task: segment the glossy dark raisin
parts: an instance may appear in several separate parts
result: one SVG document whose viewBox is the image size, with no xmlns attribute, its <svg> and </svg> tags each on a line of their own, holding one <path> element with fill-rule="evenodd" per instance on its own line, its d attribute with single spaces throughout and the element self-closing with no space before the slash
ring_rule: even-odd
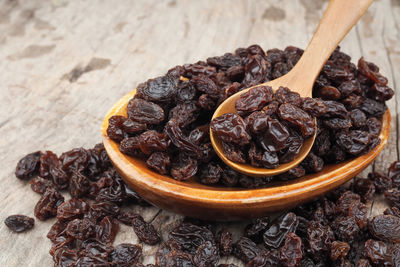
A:
<svg viewBox="0 0 400 267">
<path fill-rule="evenodd" d="M 383 241 L 394 242 L 400 242 L 400 218 L 395 216 L 389 215 L 378 215 L 373 218 L 369 221 L 368 226 L 370 232 L 374 237 Z"/>
<path fill-rule="evenodd" d="M 64 197 L 57 191 L 53 188 L 47 188 L 45 192 L 40 199 L 36 205 L 34 209 L 34 213 L 37 218 L 42 221 L 52 217 L 56 216 L 57 212 L 57 208 L 64 202 Z"/>
<path fill-rule="evenodd" d="M 110 216 L 107 216 L 102 219 L 98 225 L 96 225 L 95 232 L 96 239 L 106 244 L 112 244 L 119 229 L 119 223 L 114 219 Z"/>
<path fill-rule="evenodd" d="M 219 249 L 219 254 L 220 252 L 221 256 L 229 256 L 232 252 L 233 247 L 232 242 L 232 233 L 228 230 L 225 228 L 223 228 L 217 233 L 216 238 L 216 243 Z"/>
<path fill-rule="evenodd" d="M 134 215 L 131 223 L 134 231 L 139 239 L 140 240 L 145 243 L 150 245 L 154 245 L 160 242 L 161 238 L 159 233 L 158 232 L 152 224 L 148 223 L 138 214 Z"/>
<path fill-rule="evenodd" d="M 177 90 L 178 78 L 168 75 L 148 80 L 144 83 L 138 85 L 137 90 L 137 96 L 151 102 L 167 102 L 173 99 L 175 95 Z M 128 107 L 128 115 L 129 113 L 129 105 Z"/>
<path fill-rule="evenodd" d="M 272 101 L 273 97 L 273 92 L 271 87 L 267 86 L 260 86 L 251 89 L 245 93 L 242 94 L 239 99 L 235 102 L 235 106 L 238 111 L 244 113 L 252 112 L 254 111 L 261 110 L 268 102 Z"/>
<path fill-rule="evenodd" d="M 194 263 L 196 267 L 205 267 L 216 266 L 219 260 L 219 253 L 218 249 L 214 243 L 209 241 L 207 241 L 198 247 L 194 255 L 193 259 L 193 263 Z"/>
<path fill-rule="evenodd" d="M 280 249 L 280 259 L 284 266 L 297 266 L 300 262 L 303 256 L 302 249 L 302 242 L 300 237 L 299 237 L 295 234 L 291 232 L 287 234 L 286 239 L 284 244 Z"/>
<path fill-rule="evenodd" d="M 152 102 L 137 98 L 133 98 L 135 99 L 130 100 L 127 107 L 128 118 L 141 123 L 156 124 L 161 123 L 164 119 L 164 112 L 162 108 L 158 105 Z"/>
<path fill-rule="evenodd" d="M 9 229 L 14 232 L 18 233 L 26 231 L 31 229 L 34 225 L 34 219 L 24 215 L 11 215 L 6 218 L 4 222 Z"/>
<path fill-rule="evenodd" d="M 124 132 L 122 128 L 123 123 L 126 121 L 126 118 L 122 116 L 118 115 L 114 115 L 116 116 L 111 116 L 108 121 L 107 135 L 113 140 L 119 142 L 123 140 L 125 136 Z"/>
<path fill-rule="evenodd" d="M 21 158 L 17 164 L 15 172 L 16 177 L 20 179 L 25 179 L 25 180 L 29 179 L 35 175 L 37 175 L 39 171 L 39 165 L 40 167 L 39 161 L 42 154 L 40 151 L 36 151 L 38 152 L 31 153 L 25 156 L 22 159 Z"/>
<path fill-rule="evenodd" d="M 213 241 L 214 237 L 211 231 L 204 227 L 195 225 L 190 223 L 182 223 L 172 230 L 169 234 L 169 238 L 176 242 L 180 246 L 182 250 L 189 252 L 190 254 L 194 254 L 198 247 L 202 244 L 207 241 Z"/>
<path fill-rule="evenodd" d="M 394 161 L 390 166 L 388 170 L 388 176 L 392 181 L 393 186 L 395 186 L 400 187 L 400 161 Z"/>
<path fill-rule="evenodd" d="M 85 200 L 72 198 L 65 202 L 60 205 L 57 209 L 57 218 L 58 220 L 69 221 L 74 219 L 83 217 L 83 216 L 89 209 L 89 205 Z"/>
<path fill-rule="evenodd" d="M 31 189 L 35 192 L 40 194 L 44 194 L 47 188 L 51 188 L 49 187 L 55 188 L 55 187 L 54 183 L 50 180 L 42 178 L 38 176 L 39 177 L 36 177 L 30 181 Z"/>
<path fill-rule="evenodd" d="M 309 137 L 313 135 L 315 131 L 315 123 L 313 118 L 307 113 L 298 107 L 293 105 L 289 103 L 285 103 L 280 106 L 278 110 L 278 114 L 280 117 L 282 119 L 289 122 L 300 129 L 303 136 L 305 137 Z"/>
<path fill-rule="evenodd" d="M 142 254 L 142 247 L 139 245 L 135 245 L 127 243 L 124 243 L 117 245 L 111 252 L 109 256 L 110 261 L 113 265 L 118 266 L 130 266 L 135 263 L 138 262 Z"/>
<path fill-rule="evenodd" d="M 381 193 L 386 190 L 391 188 L 392 186 L 392 180 L 387 176 L 377 172 L 372 172 L 368 174 L 368 179 L 370 179 L 373 183 L 378 193 Z"/>
<path fill-rule="evenodd" d="M 246 126 L 243 120 L 239 115 L 232 113 L 227 113 L 214 119 L 213 119 L 210 125 L 211 128 L 218 137 L 225 142 L 238 144 L 239 145 L 243 145 L 248 143 L 250 139 L 249 135 L 246 131 Z"/>
<path fill-rule="evenodd" d="M 246 263 L 250 261 L 256 257 L 260 254 L 262 250 L 251 240 L 245 237 L 241 237 L 234 245 L 233 255 L 237 258 L 240 259 Z"/>
<path fill-rule="evenodd" d="M 67 224 L 66 230 L 66 234 L 70 236 L 75 239 L 82 240 L 88 239 L 90 237 L 94 235 L 95 231 L 95 224 L 90 220 L 86 218 L 82 219 L 75 219 L 71 221 Z"/>
<path fill-rule="evenodd" d="M 285 239 L 287 234 L 290 232 L 295 232 L 299 222 L 295 214 L 291 212 L 282 216 L 269 226 L 269 228 L 264 232 L 263 237 L 264 242 L 267 247 L 278 248 L 279 248 Z"/>
<path fill-rule="evenodd" d="M 156 152 L 152 153 L 148 159 L 147 158 L 146 164 L 149 168 L 154 170 L 161 174 L 166 174 L 170 171 L 169 170 L 171 164 L 171 160 L 170 157 L 167 153 L 163 152 Z"/>
</svg>

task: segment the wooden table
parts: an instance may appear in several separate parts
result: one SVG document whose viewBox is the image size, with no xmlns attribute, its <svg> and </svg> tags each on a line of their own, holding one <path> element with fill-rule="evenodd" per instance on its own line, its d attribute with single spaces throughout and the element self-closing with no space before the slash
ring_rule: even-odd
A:
<svg viewBox="0 0 400 267">
<path fill-rule="evenodd" d="M 100 141 L 100 125 L 104 115 L 114 102 L 141 82 L 164 73 L 172 66 L 192 62 L 256 43 L 265 48 L 282 48 L 291 45 L 305 48 L 328 2 L 315 0 L 285 1 L 239 0 L 175 1 L 142 0 L 100 1 L 34 0 L 30 1 L 4 0 L 0 2 L 0 182 L 0 220 L 4 221 L 8 215 L 20 213 L 33 216 L 33 208 L 39 198 L 38 194 L 31 191 L 28 185 L 14 177 L 14 169 L 18 160 L 27 153 L 39 150 L 52 150 L 58 153 L 80 146 L 88 148 Z M 351 55 L 355 62 L 362 56 L 381 67 L 381 73 L 388 77 L 390 86 L 399 92 L 400 76 L 400 0 L 387 1 L 382 0 L 375 2 L 362 19 L 341 44 L 343 51 Z M 51 243 L 45 236 L 54 220 L 43 222 L 36 220 L 35 228 L 27 233 L 13 234 L 0 222 L 0 266 L 52 266 L 52 259 L 48 253 Z M 384 171 L 392 161 L 399 159 L 400 142 L 399 129 L 400 91 L 388 104 L 392 114 L 392 131 L 388 146 L 377 159 L 361 176 L 372 170 Z M 153 208 L 139 208 L 147 221 L 152 219 L 155 226 L 166 232 L 179 222 L 180 216 Z M 132 229 L 122 226 L 115 244 L 126 241 L 136 243 L 137 239 Z M 153 257 L 146 257 L 155 253 L 157 247 L 144 246 L 145 263 L 154 262 Z M 380 212 L 385 204 L 378 198 L 372 205 L 372 214 Z M 238 236 L 244 223 L 228 223 L 228 227 Z"/>
</svg>

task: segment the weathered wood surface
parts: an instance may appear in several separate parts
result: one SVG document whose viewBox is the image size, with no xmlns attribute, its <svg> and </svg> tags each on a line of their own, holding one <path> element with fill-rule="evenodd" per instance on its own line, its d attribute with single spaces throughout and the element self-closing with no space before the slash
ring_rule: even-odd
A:
<svg viewBox="0 0 400 267">
<path fill-rule="evenodd" d="M 281 1 L 244 0 L 170 1 L 147 0 L 129 1 L 88 1 L 45 0 L 21 1 L 2 0 L 0 4 L 0 193 L 0 221 L 4 220 L 8 215 L 19 213 L 33 216 L 33 207 L 40 197 L 29 189 L 27 184 L 16 179 L 13 174 L 15 165 L 19 158 L 29 152 L 48 149 L 59 153 L 78 146 L 90 147 L 100 141 L 100 124 L 104 115 L 114 102 L 140 82 L 162 74 L 172 66 L 202 59 L 256 43 L 265 48 L 283 48 L 289 44 L 305 48 L 328 2 L 319 0 Z M 400 0 L 381 0 L 375 2 L 367 13 L 341 44 L 343 51 L 350 54 L 355 61 L 361 56 L 376 63 L 389 80 L 389 85 L 399 92 L 388 104 L 392 114 L 392 131 L 388 146 L 362 176 L 372 169 L 385 170 L 390 162 L 399 159 L 400 61 Z M 52 260 L 48 253 L 50 242 L 44 237 L 54 220 L 43 222 L 37 221 L 34 230 L 24 234 L 13 234 L 0 222 L 0 266 L 52 266 Z M 164 231 L 175 226 L 181 217 L 155 208 L 139 208 L 147 220 L 152 220 L 155 225 Z M 123 225 L 116 242 L 138 242 L 134 232 Z M 384 208 L 383 200 L 376 200 L 371 210 L 373 215 Z M 225 224 L 239 236 L 238 230 L 243 223 Z M 156 247 L 144 246 L 145 255 L 155 254 Z M 153 263 L 153 257 L 145 257 L 144 263 Z"/>
</svg>

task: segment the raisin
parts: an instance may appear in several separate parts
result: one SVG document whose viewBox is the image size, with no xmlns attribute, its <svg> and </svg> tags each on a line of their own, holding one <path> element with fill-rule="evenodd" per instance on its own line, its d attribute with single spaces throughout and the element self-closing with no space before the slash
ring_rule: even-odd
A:
<svg viewBox="0 0 400 267">
<path fill-rule="evenodd" d="M 143 242 L 150 245 L 154 245 L 160 242 L 161 238 L 159 233 L 156 230 L 152 224 L 146 222 L 140 215 L 136 214 L 137 215 L 134 215 L 131 223 L 134 230 L 138 238 Z"/>
<path fill-rule="evenodd" d="M 391 188 L 392 186 L 392 180 L 387 176 L 381 174 L 377 172 L 372 172 L 368 174 L 368 179 L 372 180 L 377 192 L 380 193 L 381 193 L 386 190 Z"/>
<path fill-rule="evenodd" d="M 234 162 L 240 163 L 244 163 L 246 162 L 246 158 L 244 152 L 238 147 L 232 144 L 228 143 L 222 142 L 222 146 L 224 154 L 228 159 Z"/>
<path fill-rule="evenodd" d="M 171 162 L 170 158 L 168 154 L 164 152 L 155 152 L 153 153 L 152 153 L 148 159 L 147 158 L 146 164 L 149 168 L 154 170 L 161 174 L 167 174 L 169 171 L 169 169 Z"/>
<path fill-rule="evenodd" d="M 387 108 L 385 104 L 368 98 L 365 98 L 362 104 L 361 105 L 360 109 L 369 115 L 374 116 L 380 117 L 381 116 L 384 114 Z"/>
<path fill-rule="evenodd" d="M 254 242 L 249 239 L 245 237 L 240 237 L 240 238 L 234 245 L 233 255 L 237 258 L 240 259 L 246 263 L 250 261 L 256 257 L 260 254 L 261 250 Z"/>
<path fill-rule="evenodd" d="M 64 202 L 64 197 L 57 191 L 53 188 L 47 188 L 45 192 L 40 199 L 36 205 L 34 209 L 34 213 L 37 218 L 42 221 L 52 217 L 56 216 L 57 212 L 57 208 Z"/>
<path fill-rule="evenodd" d="M 239 115 L 232 113 L 227 113 L 212 120 L 210 127 L 214 132 L 222 141 L 230 143 L 234 143 L 239 145 L 243 145 L 249 143 L 250 137 L 246 130 L 246 126 L 243 120 Z"/>
<path fill-rule="evenodd" d="M 169 138 L 173 144 L 175 146 L 182 151 L 186 152 L 197 157 L 197 158 L 201 158 L 202 154 L 202 149 L 188 138 L 189 137 L 185 136 L 178 124 L 175 120 L 171 120 L 166 124 L 165 131 L 166 133 Z"/>
<path fill-rule="evenodd" d="M 385 199 L 389 201 L 388 202 L 397 207 L 400 207 L 400 190 L 397 188 L 390 188 L 392 189 L 385 190 L 384 193 Z"/>
<path fill-rule="evenodd" d="M 353 240 L 358 233 L 359 233 L 360 229 L 356 221 L 355 217 L 351 216 L 340 216 L 335 219 L 332 224 L 332 228 L 333 228 L 338 239 L 345 241 L 349 241 Z"/>
<path fill-rule="evenodd" d="M 73 238 L 81 240 L 83 240 L 87 239 L 93 235 L 95 231 L 95 226 L 92 221 L 86 218 L 82 219 L 75 219 L 69 222 L 66 228 L 66 233 Z"/>
<path fill-rule="evenodd" d="M 137 98 L 135 98 L 130 100 L 128 104 L 127 109 L 128 118 L 141 123 L 154 124 L 158 124 L 164 120 L 164 112 L 162 108 L 158 105 L 152 102 Z"/>
<path fill-rule="evenodd" d="M 140 135 L 138 142 L 139 142 L 139 147 L 141 151 L 145 154 L 149 155 L 153 152 L 164 151 L 169 147 L 170 141 L 166 135 L 162 133 L 158 133 L 157 131 L 153 130 L 148 130 Z"/>
<path fill-rule="evenodd" d="M 260 110 L 269 102 L 272 101 L 273 97 L 273 92 L 271 87 L 267 86 L 260 86 L 251 89 L 248 91 L 240 95 L 239 99 L 235 102 L 235 106 L 238 111 L 242 113 L 246 113 L 255 111 Z"/>
<path fill-rule="evenodd" d="M 177 88 L 178 78 L 168 75 L 148 80 L 144 83 L 138 85 L 137 90 L 137 96 L 151 102 L 167 102 L 172 100 L 176 94 Z M 129 106 L 128 108 L 128 115 L 129 113 Z"/>
<path fill-rule="evenodd" d="M 280 255 L 279 250 L 272 249 L 267 251 L 262 250 L 259 254 L 246 264 L 246 267 L 250 267 L 269 266 L 280 266 L 281 262 L 280 261 Z"/>
<path fill-rule="evenodd" d="M 325 86 L 323 87 L 317 91 L 317 96 L 324 100 L 339 100 L 341 97 L 341 92 L 336 87 L 332 86 Z"/>
<path fill-rule="evenodd" d="M 378 215 L 373 218 L 369 221 L 368 226 L 370 232 L 374 237 L 383 241 L 396 242 L 400 242 L 400 218 L 395 216 L 389 215 Z"/>
<path fill-rule="evenodd" d="M 331 245 L 334 240 L 334 234 L 332 230 L 329 226 L 322 225 L 322 224 L 316 221 L 310 221 L 307 225 L 307 231 L 306 229 L 309 245 L 310 250 L 315 258 L 319 260 L 327 254 Z"/>
<path fill-rule="evenodd" d="M 201 165 L 199 168 L 199 179 L 201 183 L 206 184 L 215 184 L 219 182 L 221 175 L 222 170 L 220 166 L 217 164 L 211 162 L 211 163 Z"/>
<path fill-rule="evenodd" d="M 295 232 L 299 222 L 295 214 L 291 212 L 288 213 L 282 216 L 276 221 L 264 232 L 263 237 L 264 242 L 267 247 L 279 248 L 283 242 L 289 232 Z"/>
<path fill-rule="evenodd" d="M 118 221 L 109 216 L 106 216 L 101 220 L 99 225 L 96 225 L 95 231 L 96 239 L 106 244 L 112 244 L 119 229 L 119 226 Z"/>
<path fill-rule="evenodd" d="M 81 218 L 89 209 L 89 204 L 85 201 L 81 199 L 77 199 L 73 198 L 65 202 L 60 205 L 57 209 L 57 218 L 58 220 L 62 220 L 69 221 L 77 218 Z"/>
<path fill-rule="evenodd" d="M 139 123 L 128 118 L 122 123 L 121 127 L 124 132 L 130 134 L 135 134 L 143 131 L 147 129 L 147 125 L 144 123 Z"/>
<path fill-rule="evenodd" d="M 40 166 L 39 162 L 41 155 L 43 154 L 39 151 L 28 154 L 21 159 L 20 159 L 16 167 L 15 174 L 17 178 L 27 180 L 36 175 L 39 173 L 39 166 Z"/>
<path fill-rule="evenodd" d="M 266 228 L 270 225 L 269 217 L 264 217 L 262 218 L 255 219 L 250 223 L 252 224 L 247 225 L 245 229 L 245 236 L 251 239 L 255 242 L 258 243 L 262 242 L 262 237 L 263 233 L 268 229 Z"/>
<path fill-rule="evenodd" d="M 293 105 L 298 106 L 300 107 L 302 104 L 302 100 L 299 93 L 291 91 L 289 88 L 280 86 L 276 91 L 274 94 L 274 99 L 279 102 L 278 103 L 282 104 L 289 103 Z"/>
<path fill-rule="evenodd" d="M 336 261 L 341 258 L 344 259 L 350 250 L 350 247 L 348 243 L 339 241 L 334 241 L 332 244 L 330 255 L 330 257 L 332 261 Z"/>
<path fill-rule="evenodd" d="M 54 183 L 50 180 L 39 177 L 36 177 L 30 181 L 31 189 L 35 192 L 40 194 L 44 194 L 47 188 L 55 188 Z"/>
<path fill-rule="evenodd" d="M 177 180 L 182 181 L 189 179 L 194 176 L 197 172 L 198 168 L 198 164 L 197 160 L 192 157 L 189 156 L 184 153 L 180 153 L 175 159 L 173 159 L 170 172 L 172 177 Z"/>
<path fill-rule="evenodd" d="M 211 231 L 204 227 L 195 225 L 190 223 L 182 223 L 172 230 L 169 234 L 169 238 L 177 243 L 182 250 L 187 252 L 191 254 L 194 254 L 198 247 L 202 244 L 207 241 L 213 241 L 214 237 Z"/>
<path fill-rule="evenodd" d="M 360 128 L 366 125 L 367 119 L 365 113 L 358 109 L 354 109 L 349 112 L 349 115 L 353 126 L 359 128 Z"/>
<path fill-rule="evenodd" d="M 176 120 L 181 127 L 183 127 L 187 126 L 196 120 L 199 115 L 199 111 L 200 111 L 195 102 L 183 102 L 185 103 L 180 103 L 170 110 L 168 119 L 171 120 Z"/>
<path fill-rule="evenodd" d="M 307 113 L 298 107 L 295 106 L 289 103 L 286 103 L 281 105 L 278 109 L 278 115 L 284 120 L 289 122 L 295 126 L 300 128 L 301 132 L 304 137 L 308 137 L 312 136 L 315 132 L 315 123 L 312 117 Z"/>
<path fill-rule="evenodd" d="M 271 69 L 271 64 L 264 59 L 262 55 L 257 54 L 252 56 L 251 56 L 245 66 L 245 72 L 244 76 L 243 83 L 248 87 L 258 84 L 263 81 L 264 78 L 267 73 L 267 71 Z"/>
<path fill-rule="evenodd" d="M 57 155 L 50 151 L 46 151 L 41 155 L 39 160 L 40 164 L 39 171 L 39 176 L 47 179 L 51 179 L 52 177 L 50 173 L 50 167 L 58 167 L 60 164 L 60 162 L 57 156 Z"/>
<path fill-rule="evenodd" d="M 180 83 L 179 83 L 177 88 L 177 92 L 175 98 L 178 103 L 194 100 L 197 92 L 193 82 L 189 81 L 184 81 Z"/>
<path fill-rule="evenodd" d="M 78 254 L 76 250 L 65 248 L 63 247 L 57 250 L 56 250 L 53 256 L 53 259 L 57 266 L 73 266 L 78 257 Z"/>
<path fill-rule="evenodd" d="M 264 149 L 273 152 L 284 149 L 290 136 L 289 129 L 277 120 L 275 119 L 269 119 L 267 122 L 267 128 L 264 133 L 261 139 L 260 144 Z"/>
<path fill-rule="evenodd" d="M 302 103 L 302 109 L 314 116 L 319 117 L 323 115 L 327 112 L 327 107 L 324 102 L 321 99 L 317 98 L 308 98 L 308 97 L 304 99 Z"/>
<path fill-rule="evenodd" d="M 139 156 L 141 152 L 139 144 L 139 136 L 132 136 L 134 137 L 124 138 L 120 143 L 119 150 L 123 153 L 127 155 L 134 156 Z"/>
<path fill-rule="evenodd" d="M 390 166 L 388 172 L 388 176 L 392 181 L 393 186 L 400 187 L 400 161 L 394 161 Z"/>
<path fill-rule="evenodd" d="M 78 172 L 74 172 L 71 177 L 69 181 L 69 189 L 70 193 L 73 198 L 79 198 L 84 196 L 89 192 L 90 188 L 90 182 L 88 178 L 82 174 Z"/>
<path fill-rule="evenodd" d="M 387 252 L 388 248 L 386 244 L 384 242 L 371 239 L 370 239 L 365 242 L 365 243 L 363 252 L 364 256 L 370 260 L 374 265 L 380 266 L 384 266 L 387 259 Z"/>
<path fill-rule="evenodd" d="M 300 262 L 302 258 L 303 255 L 301 245 L 302 247 L 302 242 L 300 237 L 293 233 L 288 233 L 284 244 L 280 249 L 280 259 L 284 266 L 292 267 L 297 266 Z"/>
<path fill-rule="evenodd" d="M 135 245 L 127 243 L 123 243 L 118 245 L 111 251 L 111 252 L 109 256 L 110 261 L 113 265 L 120 266 L 130 266 L 135 263 L 138 262 L 142 254 L 142 247 L 138 245 Z"/>
<path fill-rule="evenodd" d="M 119 142 L 123 140 L 125 136 L 124 132 L 122 128 L 123 123 L 126 121 L 126 118 L 122 116 L 116 115 L 115 116 L 111 116 L 108 121 L 107 135 L 113 140 Z"/>
<path fill-rule="evenodd" d="M 217 233 L 216 238 L 216 244 L 218 245 L 219 251 L 222 256 L 229 256 L 232 252 L 233 247 L 232 244 L 232 233 L 230 232 L 225 228 L 223 228 Z"/>
<path fill-rule="evenodd" d="M 197 249 L 193 258 L 193 263 L 194 263 L 196 267 L 205 267 L 216 266 L 219 260 L 219 253 L 217 248 L 214 243 L 210 242 L 211 241 L 207 241 L 200 245 Z"/>
<path fill-rule="evenodd" d="M 5 222 L 6 226 L 12 231 L 17 233 L 24 232 L 33 228 L 34 224 L 34 219 L 24 215 L 11 215 L 6 218 L 4 222 Z"/>
</svg>

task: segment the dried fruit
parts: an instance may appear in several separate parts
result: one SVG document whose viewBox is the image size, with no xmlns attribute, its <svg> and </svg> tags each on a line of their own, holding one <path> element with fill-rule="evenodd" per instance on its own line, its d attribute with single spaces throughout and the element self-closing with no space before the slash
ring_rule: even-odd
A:
<svg viewBox="0 0 400 267">
<path fill-rule="evenodd" d="M 143 242 L 150 245 L 154 245 L 160 242 L 161 238 L 159 233 L 156 230 L 152 224 L 146 222 L 139 214 L 134 214 L 133 217 L 131 224 L 138 238 Z"/>
<path fill-rule="evenodd" d="M 9 229 L 14 232 L 18 233 L 26 231 L 31 229 L 34 225 L 34 219 L 24 215 L 11 215 L 6 218 L 4 222 Z"/>
</svg>

